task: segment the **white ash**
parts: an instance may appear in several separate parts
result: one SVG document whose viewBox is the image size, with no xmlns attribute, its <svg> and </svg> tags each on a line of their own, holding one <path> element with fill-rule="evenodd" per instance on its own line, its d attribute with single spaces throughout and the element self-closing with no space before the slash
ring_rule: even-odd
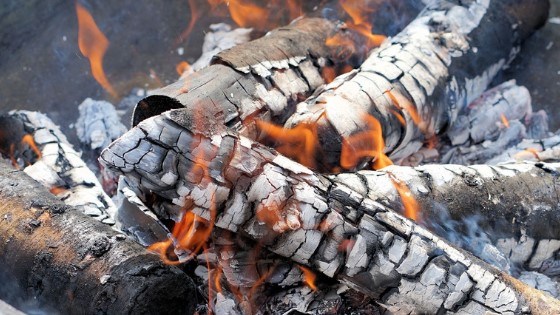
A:
<svg viewBox="0 0 560 315">
<path fill-rule="evenodd" d="M 41 113 L 28 111 L 11 111 L 9 115 L 24 122 L 27 131 L 32 135 L 36 144 L 42 155 L 41 159 L 25 168 L 24 171 L 33 178 L 48 188 L 62 190 L 56 195 L 67 204 L 76 207 L 86 214 L 104 223 L 113 225 L 116 208 L 113 202 L 105 193 L 95 175 L 87 166 L 57 126 L 45 115 Z"/>
<path fill-rule="evenodd" d="M 237 28 L 232 30 L 231 26 L 225 23 L 219 23 L 210 25 L 210 32 L 206 33 L 202 47 L 202 55 L 189 67 L 185 70 L 181 76 L 182 78 L 196 71 L 209 65 L 213 57 L 220 52 L 246 42 L 250 41 L 250 34 L 253 30 L 250 28 Z"/>
<path fill-rule="evenodd" d="M 79 140 L 93 150 L 105 148 L 113 141 L 126 132 L 127 128 L 121 123 L 120 118 L 115 108 L 111 103 L 104 101 L 97 101 L 87 97 L 79 106 L 79 111 L 80 115 L 75 125 L 76 130 Z"/>
<path fill-rule="evenodd" d="M 524 282 L 530 286 L 536 289 L 547 292 L 551 295 L 556 298 L 560 298 L 559 289 L 559 283 L 547 276 L 537 272 L 525 271 L 521 273 L 518 279 Z"/>
</svg>

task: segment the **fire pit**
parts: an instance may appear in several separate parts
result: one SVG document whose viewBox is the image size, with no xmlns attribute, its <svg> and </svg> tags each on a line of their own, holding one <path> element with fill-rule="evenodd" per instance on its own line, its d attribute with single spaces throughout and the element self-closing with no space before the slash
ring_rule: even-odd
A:
<svg viewBox="0 0 560 315">
<path fill-rule="evenodd" d="M 529 57 L 524 42 L 549 41 L 545 49 L 554 50 L 550 29 L 559 19 L 553 16 L 558 3 L 545 0 L 399 1 L 198 1 L 188 1 L 189 20 L 173 40 L 161 37 L 178 58 L 160 63 L 178 71 L 178 81 L 163 80 L 152 67 L 144 79 L 149 85 L 120 81 L 111 63 L 112 36 L 106 36 L 108 25 L 96 3 L 76 2 L 71 11 L 76 23 L 74 49 L 82 55 L 91 75 L 88 79 L 104 93 L 85 95 L 70 116 L 55 107 L 9 109 L 0 116 L 0 201 L 0 310 L 9 314 L 24 312 L 70 313 L 323 314 L 486 314 L 560 314 L 560 216 L 558 211 L 560 140 L 556 115 L 538 102 L 540 88 L 523 83 L 541 69 Z M 15 4 L 10 16 L 26 11 Z"/>
</svg>

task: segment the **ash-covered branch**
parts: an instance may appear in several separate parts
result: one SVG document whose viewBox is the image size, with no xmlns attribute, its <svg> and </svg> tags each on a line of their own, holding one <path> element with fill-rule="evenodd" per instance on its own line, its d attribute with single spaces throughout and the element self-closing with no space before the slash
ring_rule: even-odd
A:
<svg viewBox="0 0 560 315">
<path fill-rule="evenodd" d="M 346 194 L 337 193 L 337 184 L 327 177 L 319 175 L 263 146 L 230 132 L 205 136 L 208 131 L 194 124 L 179 125 L 174 122 L 171 111 L 144 121 L 120 138 L 102 153 L 101 160 L 110 168 L 138 181 L 143 187 L 207 220 L 214 220 L 215 226 L 248 236 L 278 255 L 286 257 L 297 263 L 307 265 L 329 277 L 335 277 L 351 287 L 370 296 L 391 308 L 399 307 L 398 311 L 412 311 L 432 313 L 438 310 L 471 313 L 490 311 L 502 313 L 537 312 L 556 312 L 560 310 L 560 303 L 544 293 L 534 290 L 476 258 L 450 245 L 444 240 L 405 218 L 381 203 L 349 188 Z M 182 213 L 170 213 L 168 217 L 178 221 Z M 541 170 L 554 169 L 555 165 L 542 165 Z"/>
<path fill-rule="evenodd" d="M 549 4 L 546 0 L 501 1 L 497 0 L 456 1 L 437 0 L 433 2 L 399 34 L 387 41 L 378 49 L 374 50 L 361 67 L 338 78 L 305 101 L 299 104 L 297 112 L 289 118 L 284 127 L 293 128 L 300 125 L 313 124 L 317 126 L 319 141 L 317 159 L 318 169 L 330 171 L 339 165 L 344 140 L 369 128 L 364 116 L 370 115 L 380 122 L 386 153 L 397 162 L 415 152 L 422 146 L 424 141 L 437 134 L 445 133 L 448 126 L 456 121 L 463 109 L 483 92 L 498 72 L 514 58 L 522 41 L 546 20 Z M 376 157 L 365 153 L 363 160 L 367 161 Z M 355 163 L 354 167 L 359 167 L 362 163 Z"/>
<path fill-rule="evenodd" d="M 116 209 L 113 202 L 104 191 L 95 175 L 81 158 L 79 153 L 75 151 L 65 136 L 55 124 L 45 115 L 37 112 L 25 111 L 13 111 L 2 117 L 4 129 L 0 132 L 11 136 L 3 139 L 3 145 L 12 145 L 16 148 L 13 152 L 5 154 L 5 158 L 12 158 L 16 163 L 20 163 L 26 173 L 46 187 L 61 200 L 88 215 L 104 223 L 113 225 Z M 24 140 L 26 135 L 30 137 L 29 141 Z"/>
</svg>

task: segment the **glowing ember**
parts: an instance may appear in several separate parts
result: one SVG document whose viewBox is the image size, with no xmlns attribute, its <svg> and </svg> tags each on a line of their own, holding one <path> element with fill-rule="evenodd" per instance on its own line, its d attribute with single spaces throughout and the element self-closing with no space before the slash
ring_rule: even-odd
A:
<svg viewBox="0 0 560 315">
<path fill-rule="evenodd" d="M 176 70 L 177 72 L 180 76 L 191 67 L 189 63 L 185 61 L 182 61 L 176 65 Z"/>
<path fill-rule="evenodd" d="M 536 158 L 538 160 L 540 160 L 539 154 L 537 153 L 542 152 L 538 149 L 534 148 L 529 148 L 517 153 L 513 156 L 515 160 L 520 160 Z"/>
<path fill-rule="evenodd" d="M 58 186 L 54 186 L 49 189 L 49 190 L 52 194 L 56 196 L 63 193 L 67 191 L 67 189 L 63 187 Z"/>
<path fill-rule="evenodd" d="M 78 38 L 78 42 L 79 48 L 82 54 L 89 59 L 91 67 L 92 74 L 96 81 L 112 96 L 116 98 L 118 95 L 106 77 L 103 67 L 103 58 L 109 45 L 109 41 L 99 29 L 90 13 L 80 4 L 76 2 L 76 9 L 78 20 L 79 29 Z"/>
<path fill-rule="evenodd" d="M 502 124 L 507 128 L 511 127 L 510 126 L 508 119 L 506 118 L 504 114 L 501 114 L 500 116 Z"/>
<path fill-rule="evenodd" d="M 364 120 L 366 124 L 365 130 L 349 137 L 343 140 L 341 152 L 340 163 L 341 166 L 346 169 L 356 168 L 357 164 L 366 158 L 374 158 L 373 169 L 380 169 L 393 164 L 389 157 L 384 152 L 385 145 L 380 122 L 374 117 L 370 115 L 364 115 Z"/>
<path fill-rule="evenodd" d="M 303 275 L 303 279 L 304 283 L 308 286 L 314 291 L 315 291 L 317 290 L 317 286 L 315 285 L 316 275 L 309 269 L 305 267 L 300 265 L 299 268 L 302 271 Z"/>
<path fill-rule="evenodd" d="M 291 129 L 287 129 L 264 121 L 259 120 L 255 122 L 260 131 L 278 143 L 276 150 L 282 154 L 300 163 L 309 167 L 314 168 L 315 164 L 315 154 L 318 142 L 317 129 L 315 124 L 301 124 Z"/>
<path fill-rule="evenodd" d="M 395 188 L 399 194 L 402 203 L 404 208 L 404 216 L 412 220 L 417 221 L 419 216 L 420 208 L 417 202 L 412 194 L 406 184 L 396 179 L 393 174 L 389 173 L 388 174 Z"/>
</svg>

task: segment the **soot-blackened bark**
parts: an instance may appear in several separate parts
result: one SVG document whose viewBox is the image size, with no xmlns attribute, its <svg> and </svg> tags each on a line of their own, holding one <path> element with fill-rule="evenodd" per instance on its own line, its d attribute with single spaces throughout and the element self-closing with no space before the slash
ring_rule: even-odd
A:
<svg viewBox="0 0 560 315">
<path fill-rule="evenodd" d="M 400 33 L 386 42 L 372 53 L 360 68 L 341 76 L 299 105 L 297 112 L 288 119 L 284 127 L 291 128 L 303 124 L 316 124 L 319 135 L 319 152 L 316 165 L 320 170 L 331 170 L 339 165 L 341 149 L 344 140 L 369 128 L 365 115 L 371 115 L 380 122 L 386 151 L 394 161 L 398 161 L 417 151 L 426 139 L 445 132 L 449 125 L 453 124 L 462 110 L 485 90 L 496 74 L 511 61 L 516 54 L 523 39 L 546 21 L 549 4 L 547 0 L 502 1 L 498 0 L 454 1 L 439 0 L 432 3 Z M 365 156 L 364 160 L 375 158 Z"/>
<path fill-rule="evenodd" d="M 147 119 L 115 142 L 102 153 L 101 160 L 110 168 L 138 181 L 141 185 L 173 203 L 209 220 L 214 208 L 216 213 L 215 226 L 242 234 L 258 241 L 274 253 L 289 258 L 297 263 L 308 265 L 329 277 L 333 277 L 399 311 L 414 310 L 420 313 L 442 311 L 473 313 L 491 311 L 503 313 L 536 312 L 556 312 L 560 310 L 560 303 L 539 291 L 532 289 L 476 258 L 450 245 L 444 240 L 405 218 L 387 206 L 350 188 L 344 189 L 327 177 L 317 174 L 263 146 L 230 132 L 205 136 L 206 129 L 198 130 L 197 124 L 177 125 L 171 117 L 173 112 Z M 542 165 L 539 175 L 556 174 L 554 165 Z M 473 177 L 475 182 L 488 175 Z M 516 166 L 522 171 L 526 166 Z"/>
<path fill-rule="evenodd" d="M 108 314 L 191 313 L 195 305 L 195 289 L 189 277 L 176 268 L 164 265 L 157 256 L 146 252 L 144 248 L 107 226 L 81 213 L 76 209 L 59 201 L 46 189 L 23 172 L 16 170 L 2 160 L 0 167 L 0 278 L 14 280 L 9 283 L 3 282 L 0 286 L 14 285 L 14 288 L 2 288 L 1 293 L 20 290 L 27 295 L 24 299 L 31 299 L 46 307 L 66 313 Z"/>
</svg>

